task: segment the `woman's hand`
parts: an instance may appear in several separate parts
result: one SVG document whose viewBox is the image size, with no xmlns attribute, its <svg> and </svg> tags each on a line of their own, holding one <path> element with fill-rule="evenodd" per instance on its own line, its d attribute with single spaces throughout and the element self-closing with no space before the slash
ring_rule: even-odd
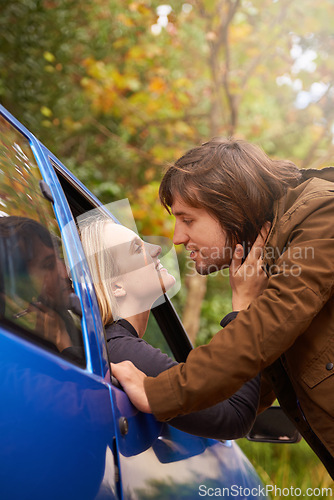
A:
<svg viewBox="0 0 334 500">
<path fill-rule="evenodd" d="M 263 255 L 263 249 L 271 226 L 270 222 L 266 222 L 263 226 L 244 262 L 242 264 L 243 252 L 243 246 L 237 243 L 234 253 L 231 264 L 229 269 L 230 273 L 230 283 L 232 290 L 232 307 L 235 312 L 247 308 L 253 300 L 261 294 L 267 286 L 268 278 L 262 267 Z"/>
<path fill-rule="evenodd" d="M 146 377 L 146 374 L 142 372 L 134 366 L 132 362 L 128 361 L 124 361 L 116 364 L 110 363 L 112 374 L 119 381 L 132 403 L 142 412 L 151 413 L 151 409 L 144 389 L 144 381 Z"/>
</svg>

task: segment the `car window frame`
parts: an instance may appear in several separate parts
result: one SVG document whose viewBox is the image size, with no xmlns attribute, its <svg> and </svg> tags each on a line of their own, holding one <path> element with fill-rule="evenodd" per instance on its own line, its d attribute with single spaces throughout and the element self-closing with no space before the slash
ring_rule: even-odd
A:
<svg viewBox="0 0 334 500">
<path fill-rule="evenodd" d="M 49 234 L 58 238 L 61 233 L 61 228 L 55 211 L 54 200 L 51 194 L 48 190 L 48 186 L 45 182 L 41 168 L 41 159 L 43 156 L 38 140 L 5 110 L 0 105 L 0 117 L 13 129 L 17 132 L 17 143 L 20 148 L 20 139 L 22 136 L 22 141 L 26 141 L 26 145 L 30 148 L 31 158 L 34 159 L 37 176 L 32 172 L 29 181 L 35 186 L 32 195 L 33 199 L 38 198 L 34 205 L 34 215 L 38 215 L 38 209 L 42 200 L 45 204 L 43 206 L 45 211 L 47 204 L 51 205 L 44 222 L 37 220 L 49 233 L 52 224 L 57 231 L 58 235 Z M 25 341 L 66 362 L 81 369 L 86 368 L 87 362 L 87 352 L 85 348 L 83 334 L 81 326 L 79 332 L 82 349 L 81 351 L 82 355 L 81 359 L 69 354 L 57 350 L 54 343 L 41 335 L 37 334 L 32 330 L 23 324 L 13 321 L 8 317 L 5 316 L 1 318 L 1 329 L 20 338 Z M 9 216 L 11 206 L 9 204 Z M 25 216 L 24 211 L 21 216 Z M 14 144 L 16 141 L 14 136 Z M 7 171 L 4 175 L 8 175 Z M 57 252 L 56 248 L 53 249 Z"/>
<path fill-rule="evenodd" d="M 165 295 L 165 301 L 161 304 L 153 308 L 151 312 L 154 316 L 163 336 L 166 340 L 177 362 L 184 362 L 190 352 L 193 348 L 192 344 L 176 311 L 172 303 L 167 295 Z M 77 215 L 72 212 L 74 217 L 81 215 L 90 209 L 100 208 L 113 217 L 104 207 L 100 201 L 91 193 L 87 189 L 81 182 L 72 175 L 70 171 L 64 167 L 54 155 L 50 157 L 54 169 L 57 176 L 65 197 L 71 210 L 71 202 L 68 198 L 67 190 L 69 191 L 73 202 L 73 192 L 77 193 L 78 197 L 81 197 L 81 207 L 86 209 Z M 78 200 L 75 200 L 78 205 L 79 206 Z M 114 218 L 117 223 L 118 221 Z"/>
</svg>

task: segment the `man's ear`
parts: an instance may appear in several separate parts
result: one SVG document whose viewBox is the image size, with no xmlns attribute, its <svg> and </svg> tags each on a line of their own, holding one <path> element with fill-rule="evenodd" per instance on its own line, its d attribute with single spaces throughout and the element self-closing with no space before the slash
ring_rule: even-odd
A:
<svg viewBox="0 0 334 500">
<path fill-rule="evenodd" d="M 118 282 L 112 285 L 112 289 L 113 295 L 117 298 L 121 298 L 126 296 L 127 294 L 127 293 L 122 283 Z"/>
</svg>

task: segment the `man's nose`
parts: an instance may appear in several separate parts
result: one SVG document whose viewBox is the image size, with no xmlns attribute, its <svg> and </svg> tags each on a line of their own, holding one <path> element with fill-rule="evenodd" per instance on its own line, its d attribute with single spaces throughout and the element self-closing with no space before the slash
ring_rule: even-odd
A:
<svg viewBox="0 0 334 500">
<path fill-rule="evenodd" d="M 182 244 L 186 245 L 187 241 L 188 243 L 188 238 L 186 234 L 182 229 L 178 223 L 176 221 L 174 229 L 173 241 L 174 245 L 178 245 Z"/>
<path fill-rule="evenodd" d="M 61 278 L 66 279 L 68 279 L 68 275 L 66 267 L 64 262 L 59 258 L 57 258 L 57 268 L 58 274 Z"/>
</svg>

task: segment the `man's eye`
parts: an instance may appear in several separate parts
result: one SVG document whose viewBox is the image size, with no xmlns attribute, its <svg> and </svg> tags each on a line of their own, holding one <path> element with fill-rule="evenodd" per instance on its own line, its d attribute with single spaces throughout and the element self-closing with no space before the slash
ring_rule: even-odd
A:
<svg viewBox="0 0 334 500">
<path fill-rule="evenodd" d="M 189 225 L 192 223 L 192 220 L 188 219 L 184 219 L 183 222 L 184 224 Z"/>
<path fill-rule="evenodd" d="M 54 271 L 56 266 L 55 265 L 54 263 L 50 263 L 48 264 L 47 264 L 43 266 L 43 270 L 48 271 Z"/>
<path fill-rule="evenodd" d="M 52 271 L 56 269 L 56 263 L 55 259 L 51 258 L 47 259 L 42 263 L 42 264 L 41 268 L 46 271 Z"/>
</svg>

